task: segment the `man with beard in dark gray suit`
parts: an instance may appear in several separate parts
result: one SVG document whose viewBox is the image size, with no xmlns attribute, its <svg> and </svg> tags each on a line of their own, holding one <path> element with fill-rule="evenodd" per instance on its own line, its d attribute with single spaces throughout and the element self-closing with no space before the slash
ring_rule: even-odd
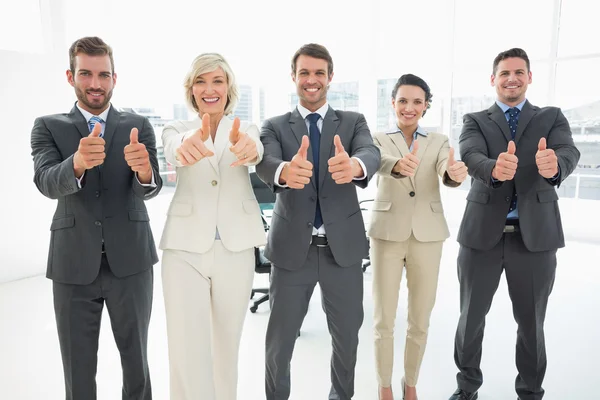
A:
<svg viewBox="0 0 600 400">
<path fill-rule="evenodd" d="M 53 280 L 54 306 L 64 370 L 67 400 L 96 400 L 96 374 L 99 333 L 103 306 L 107 306 L 116 343 L 121 355 L 123 374 L 122 400 L 148 400 L 152 398 L 147 356 L 147 341 L 153 294 L 153 266 L 158 259 L 144 201 L 156 196 L 162 187 L 158 166 L 153 128 L 146 117 L 118 111 L 110 103 L 116 77 L 111 48 L 98 37 L 87 37 L 75 41 L 69 50 L 70 68 L 66 73 L 68 81 L 74 88 L 78 101 L 69 113 L 45 116 L 36 119 L 31 135 L 31 142 L 35 173 L 34 182 L 42 194 L 59 202 L 51 224 L 51 238 L 46 277 Z"/>
</svg>

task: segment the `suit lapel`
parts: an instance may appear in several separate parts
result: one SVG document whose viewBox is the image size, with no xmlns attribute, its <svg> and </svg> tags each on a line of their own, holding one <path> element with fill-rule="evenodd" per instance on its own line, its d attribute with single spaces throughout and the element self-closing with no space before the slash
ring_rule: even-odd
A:
<svg viewBox="0 0 600 400">
<path fill-rule="evenodd" d="M 498 105 L 494 103 L 488 110 L 488 115 L 498 126 L 501 130 L 505 137 L 507 141 L 507 143 L 512 140 L 507 120 L 505 114 L 502 110 Z"/>
<path fill-rule="evenodd" d="M 532 106 L 528 101 L 526 101 L 519 116 L 517 127 L 517 131 L 515 137 L 515 144 L 518 144 L 527 126 L 537 111 L 537 107 Z"/>
<path fill-rule="evenodd" d="M 111 143 L 114 136 L 119 123 L 120 116 L 120 112 L 119 112 L 112 106 L 111 106 L 108 114 L 103 137 L 105 141 L 105 151 L 107 154 L 110 150 Z M 131 132 L 126 132 L 128 136 Z"/>
<path fill-rule="evenodd" d="M 302 140 L 302 136 L 308 136 L 308 132 L 305 121 L 302 117 L 297 108 L 291 113 L 289 123 L 292 131 L 298 142 L 298 148 L 300 147 Z M 312 153 L 312 148 L 309 146 L 307 153 L 307 160 L 314 164 L 314 159 Z M 311 181 L 315 189 L 317 188 L 316 178 L 313 173 Z"/>
<path fill-rule="evenodd" d="M 339 123 L 339 119 L 333 109 L 330 106 L 324 118 L 321 133 L 320 141 L 319 164 L 319 189 L 322 190 L 325 179 L 326 173 L 328 173 L 328 159 L 334 156 L 334 152 L 333 139 L 337 131 Z"/>
<path fill-rule="evenodd" d="M 417 139 L 419 143 L 419 147 L 416 155 L 417 157 L 420 161 L 421 164 L 428 145 L 429 138 L 426 136 L 424 136 L 417 134 Z M 416 177 L 419 172 L 419 166 L 417 166 L 414 177 L 409 177 L 413 186 L 413 187 L 416 191 Z"/>
<path fill-rule="evenodd" d="M 89 131 L 89 127 L 84 117 L 76 106 L 73 107 L 69 115 L 69 117 L 83 138 L 89 136 L 90 132 Z"/>
</svg>

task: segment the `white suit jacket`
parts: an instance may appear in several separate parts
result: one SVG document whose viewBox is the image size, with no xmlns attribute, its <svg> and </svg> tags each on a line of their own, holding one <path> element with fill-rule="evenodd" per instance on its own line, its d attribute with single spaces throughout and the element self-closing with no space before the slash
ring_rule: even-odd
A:
<svg viewBox="0 0 600 400">
<path fill-rule="evenodd" d="M 229 165 L 238 160 L 230 150 L 229 134 L 234 121 L 224 115 L 218 126 L 214 142 L 209 138 L 204 144 L 215 154 L 190 166 L 184 166 L 175 159 L 176 151 L 184 140 L 202 126 L 199 118 L 192 121 L 176 121 L 165 126 L 162 135 L 165 156 L 168 162 L 177 167 L 177 185 L 168 213 L 160 244 L 160 249 L 181 250 L 198 253 L 204 253 L 212 247 L 217 229 L 223 245 L 226 249 L 235 252 L 265 244 L 266 239 L 259 206 L 251 186 L 248 166 L 256 164 L 262 160 L 264 150 L 256 125 L 242 122 L 239 130 L 248 134 L 256 144 L 258 153 L 257 161 L 241 166 L 233 167 Z"/>
</svg>

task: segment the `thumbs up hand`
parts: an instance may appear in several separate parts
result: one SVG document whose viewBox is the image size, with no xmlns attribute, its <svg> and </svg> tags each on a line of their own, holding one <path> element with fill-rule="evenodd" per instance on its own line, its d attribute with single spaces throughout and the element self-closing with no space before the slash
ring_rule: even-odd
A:
<svg viewBox="0 0 600 400">
<path fill-rule="evenodd" d="M 102 164 L 106 156 L 105 153 L 105 140 L 99 136 L 102 128 L 102 123 L 96 123 L 92 131 L 89 135 L 90 136 L 80 139 L 78 149 L 74 155 L 73 161 L 74 171 L 77 178 L 81 177 L 85 171 L 94 167 Z"/>
<path fill-rule="evenodd" d="M 198 162 L 204 158 L 213 156 L 215 154 L 207 148 L 204 142 L 210 138 L 210 118 L 209 114 L 205 113 L 202 118 L 202 127 L 197 130 L 196 132 L 184 140 L 176 151 L 176 160 L 185 166 L 189 166 Z"/>
<path fill-rule="evenodd" d="M 413 150 L 398 161 L 393 168 L 392 172 L 405 176 L 413 177 L 420 162 L 419 158 L 417 156 L 419 145 L 419 141 L 414 139 L 413 144 Z"/>
<path fill-rule="evenodd" d="M 448 175 L 454 182 L 461 183 L 465 180 L 468 174 L 468 169 L 465 164 L 461 161 L 456 161 L 454 157 L 454 148 L 450 147 L 448 156 L 447 167 L 447 171 Z"/>
<path fill-rule="evenodd" d="M 328 160 L 328 170 L 332 175 L 332 179 L 338 184 L 343 184 L 350 183 L 355 177 L 359 177 L 365 175 L 359 163 L 348 155 L 344 148 L 339 135 L 334 136 L 335 155 Z"/>
<path fill-rule="evenodd" d="M 313 170 L 312 172 L 313 166 L 311 162 L 307 160 L 307 153 L 310 142 L 308 136 L 303 135 L 301 145 L 296 155 L 292 158 L 291 162 L 287 163 L 283 168 L 280 175 L 279 182 L 282 185 L 287 184 L 290 188 L 297 189 L 303 189 L 305 185 L 310 183 L 310 179 L 312 176 Z"/>
<path fill-rule="evenodd" d="M 557 175 L 558 171 L 558 160 L 554 150 L 547 148 L 546 138 L 542 137 L 538 144 L 538 150 L 536 154 L 536 165 L 537 165 L 539 174 L 545 178 L 550 179 Z"/>
<path fill-rule="evenodd" d="M 125 160 L 130 167 L 137 175 L 140 183 L 147 184 L 151 183 L 152 173 L 152 169 L 150 164 L 149 155 L 145 145 L 138 140 L 138 129 L 134 127 L 131 129 L 130 136 L 130 142 L 124 149 Z"/>
<path fill-rule="evenodd" d="M 236 157 L 238 161 L 231 164 L 232 167 L 239 166 L 256 160 L 258 156 L 258 153 L 255 141 L 247 134 L 239 131 L 240 121 L 237 117 L 234 120 L 232 128 L 229 136 L 229 140 L 232 145 L 229 149 Z"/>
<path fill-rule="evenodd" d="M 507 151 L 499 154 L 494 167 L 492 171 L 492 177 L 499 181 L 505 181 L 513 179 L 517 169 L 518 163 L 518 159 L 515 154 L 516 150 L 516 146 L 513 140 L 508 143 Z"/>
</svg>

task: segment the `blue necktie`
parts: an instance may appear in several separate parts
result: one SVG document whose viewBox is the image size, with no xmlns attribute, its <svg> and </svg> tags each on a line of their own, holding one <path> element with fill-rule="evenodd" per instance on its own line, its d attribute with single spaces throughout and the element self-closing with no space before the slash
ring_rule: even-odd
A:
<svg viewBox="0 0 600 400">
<path fill-rule="evenodd" d="M 518 122 L 520 110 L 516 107 L 507 109 L 508 117 L 508 123 L 511 135 L 512 140 L 516 139 L 515 138 Z M 515 210 L 517 206 L 517 199 L 516 190 L 514 187 L 513 191 L 510 208 L 509 209 L 509 213 Z"/>
<path fill-rule="evenodd" d="M 313 173 L 318 191 L 319 184 L 318 180 L 319 172 L 319 161 L 320 139 L 320 131 L 316 122 L 320 119 L 320 115 L 317 113 L 312 113 L 307 116 L 307 120 L 309 121 L 309 130 L 310 146 L 312 150 L 313 158 Z M 319 200 L 317 196 L 316 211 L 314 221 L 314 227 L 317 229 L 322 226 L 323 222 L 322 217 Z"/>
<path fill-rule="evenodd" d="M 88 123 L 90 134 L 96 124 L 96 123 L 100 123 L 104 122 L 102 119 L 96 116 L 92 116 L 89 121 Z M 99 137 L 103 137 L 103 132 L 101 132 L 99 136 Z"/>
</svg>

